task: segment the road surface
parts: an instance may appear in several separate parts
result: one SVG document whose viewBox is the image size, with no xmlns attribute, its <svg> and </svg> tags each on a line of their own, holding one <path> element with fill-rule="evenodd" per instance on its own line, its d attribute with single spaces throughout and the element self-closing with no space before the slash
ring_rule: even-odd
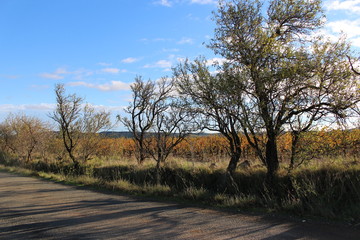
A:
<svg viewBox="0 0 360 240">
<path fill-rule="evenodd" d="M 320 223 L 313 223 L 282 219 L 273 217 L 222 212 L 191 207 L 168 203 L 162 203 L 136 199 L 126 196 L 111 195 L 72 186 L 68 186 L 30 177 L 24 177 L 8 173 L 0 172 L 0 239 L 153 239 L 267 239 L 360 239 L 360 229 L 350 226 Z"/>
</svg>

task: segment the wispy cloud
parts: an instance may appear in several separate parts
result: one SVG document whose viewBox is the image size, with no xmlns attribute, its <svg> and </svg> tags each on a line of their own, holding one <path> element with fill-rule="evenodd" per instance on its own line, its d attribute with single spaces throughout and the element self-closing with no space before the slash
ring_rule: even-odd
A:
<svg viewBox="0 0 360 240">
<path fill-rule="evenodd" d="M 190 3 L 195 4 L 199 4 L 203 5 L 208 4 L 217 4 L 218 1 L 216 0 L 190 0 Z"/>
<path fill-rule="evenodd" d="M 34 84 L 30 86 L 32 89 L 41 90 L 47 89 L 51 87 L 48 85 L 36 85 Z"/>
<path fill-rule="evenodd" d="M 120 72 L 121 70 L 117 68 L 103 68 L 105 69 L 101 69 L 101 72 L 105 73 L 109 73 L 116 74 Z"/>
<path fill-rule="evenodd" d="M 140 39 L 140 41 L 145 43 L 154 42 L 169 42 L 174 40 L 170 38 L 162 38 L 158 37 L 160 38 L 144 38 Z"/>
<path fill-rule="evenodd" d="M 171 2 L 168 0 L 158 0 L 160 1 L 155 1 L 154 4 L 160 5 L 168 7 L 171 7 L 172 6 L 172 2 Z"/>
<path fill-rule="evenodd" d="M 93 72 L 89 70 L 81 68 L 73 71 L 69 71 L 65 68 L 57 68 L 54 72 L 50 73 L 43 73 L 39 74 L 40 77 L 48 79 L 60 80 L 65 78 L 65 76 L 69 76 L 74 79 L 79 80 L 81 80 L 86 77 L 93 75 Z"/>
<path fill-rule="evenodd" d="M 177 48 L 163 48 L 162 51 L 165 52 L 178 52 L 181 51 Z"/>
<path fill-rule="evenodd" d="M 104 66 L 110 66 L 113 64 L 104 62 L 100 62 L 96 64 L 99 64 L 97 65 Z"/>
<path fill-rule="evenodd" d="M 173 5 L 178 3 L 183 4 L 181 3 L 198 4 L 204 5 L 207 4 L 216 4 L 219 2 L 216 0 L 158 0 L 153 2 L 155 4 L 164 6 L 168 7 L 172 7 Z"/>
<path fill-rule="evenodd" d="M 65 77 L 59 74 L 51 73 L 42 73 L 38 75 L 43 78 L 50 79 L 59 80 L 64 78 Z"/>
<path fill-rule="evenodd" d="M 201 18 L 193 15 L 193 14 L 189 14 L 185 17 L 188 19 L 194 21 L 199 21 L 200 19 Z"/>
<path fill-rule="evenodd" d="M 133 63 L 138 61 L 141 59 L 137 58 L 129 57 L 130 58 L 126 58 L 120 61 L 123 63 Z"/>
<path fill-rule="evenodd" d="M 17 105 L 13 104 L 0 104 L 0 113 L 10 113 L 26 111 L 31 111 L 45 113 L 51 112 L 55 110 L 57 106 L 57 104 L 53 103 L 41 103 L 39 104 L 21 104 Z M 89 104 L 89 105 L 97 110 L 116 111 L 121 111 L 126 107 L 124 106 L 111 106 L 97 105 Z"/>
<path fill-rule="evenodd" d="M 176 43 L 181 44 L 193 44 L 194 40 L 192 38 L 184 37 Z"/>
<path fill-rule="evenodd" d="M 90 88 L 94 88 L 103 91 L 110 91 L 125 90 L 129 90 L 131 85 L 120 81 L 111 81 L 110 83 L 100 84 L 95 84 L 82 81 L 78 81 L 80 82 L 72 82 L 67 85 L 72 86 L 82 86 Z"/>
<path fill-rule="evenodd" d="M 51 103 L 41 103 L 39 104 L 23 104 L 19 105 L 11 104 L 1 104 L 0 107 L 0 111 L 3 112 L 8 112 L 23 111 L 27 110 L 46 111 L 50 111 L 55 109 L 56 108 L 56 104 Z"/>
<path fill-rule="evenodd" d="M 160 60 L 155 63 L 153 64 L 148 64 L 144 65 L 144 68 L 171 68 L 172 64 L 172 62 L 168 60 Z"/>
<path fill-rule="evenodd" d="M 64 77 L 64 75 L 70 73 L 64 68 L 58 68 L 52 73 L 43 73 L 39 74 L 40 77 L 49 79 L 53 79 L 57 80 L 65 78 Z"/>
<path fill-rule="evenodd" d="M 20 77 L 19 75 L 0 75 L 0 77 L 8 79 L 16 79 Z"/>
</svg>

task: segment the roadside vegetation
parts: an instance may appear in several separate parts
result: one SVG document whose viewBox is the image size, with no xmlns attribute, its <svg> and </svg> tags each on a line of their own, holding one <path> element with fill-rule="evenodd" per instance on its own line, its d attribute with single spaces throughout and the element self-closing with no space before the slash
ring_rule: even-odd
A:
<svg viewBox="0 0 360 240">
<path fill-rule="evenodd" d="M 224 189 L 218 185 L 218 181 L 226 171 L 227 163 L 226 139 L 220 135 L 190 136 L 182 144 L 177 147 L 167 161 L 160 169 L 160 183 L 155 161 L 149 157 L 140 165 L 136 157 L 136 145 L 131 138 L 101 138 L 96 156 L 76 167 L 70 158 L 61 158 L 66 154 L 56 151 L 63 148 L 60 136 L 54 135 L 54 139 L 48 142 L 54 151 L 49 151 L 45 154 L 38 149 L 34 152 L 34 156 L 30 162 L 9 150 L 4 150 L 1 155 L 0 168 L 10 171 L 18 171 L 22 167 L 24 174 L 31 175 L 72 184 L 90 186 L 97 188 L 137 195 L 157 197 L 163 199 L 177 199 L 181 201 L 188 201 L 212 206 L 229 208 L 248 211 L 281 212 L 304 217 L 315 217 L 359 223 L 360 209 L 360 160 L 359 156 L 360 142 L 360 130 L 322 130 L 307 133 L 300 145 L 303 161 L 293 169 L 289 168 L 289 159 L 291 147 L 291 137 L 289 133 L 282 135 L 279 146 L 281 171 L 276 176 L 276 189 L 271 191 L 266 184 L 266 169 L 256 157 L 255 153 L 250 146 L 244 143 L 242 148 L 244 160 L 238 166 L 234 174 L 234 180 L 238 186 L 237 190 L 231 187 Z"/>
<path fill-rule="evenodd" d="M 193 61 L 185 60 L 174 67 L 172 76 L 156 80 L 145 81 L 138 76 L 131 87 L 133 98 L 124 114 L 117 116 L 118 122 L 130 132 L 131 138 L 111 138 L 102 132 L 111 129 L 110 112 L 98 111 L 75 94 L 68 94 L 64 85 L 58 84 L 55 88 L 57 107 L 49 116 L 52 121 L 48 123 L 36 118 L 19 114 L 10 114 L 0 125 L 0 162 L 3 168 L 22 167 L 27 173 L 51 179 L 140 195 L 157 196 L 199 202 L 213 206 L 272 212 L 287 212 L 295 215 L 339 219 L 354 223 L 360 223 L 360 132 L 359 125 L 360 79 L 349 44 L 344 37 L 335 42 L 313 33 L 324 25 L 320 1 L 292 0 L 264 2 L 263 1 L 220 1 L 218 12 L 214 13 L 216 23 L 215 36 L 207 46 L 224 60 L 211 65 L 203 56 Z"/>
</svg>

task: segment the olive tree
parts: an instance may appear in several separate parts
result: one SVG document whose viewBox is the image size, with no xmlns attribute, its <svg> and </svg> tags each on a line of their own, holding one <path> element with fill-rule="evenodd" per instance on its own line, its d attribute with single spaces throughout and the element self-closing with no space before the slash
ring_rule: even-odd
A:
<svg viewBox="0 0 360 240">
<path fill-rule="evenodd" d="M 235 80 L 234 75 L 229 75 L 225 68 L 220 73 L 212 74 L 209 66 L 204 58 L 200 58 L 193 62 L 186 61 L 178 65 L 174 70 L 174 74 L 177 79 L 178 88 L 182 98 L 187 104 L 187 110 L 195 115 L 201 127 L 201 128 L 221 133 L 227 139 L 228 143 L 227 149 L 230 157 L 226 172 L 231 181 L 241 156 L 241 127 L 238 115 L 242 115 L 242 109 L 237 103 L 242 101 L 243 96 L 239 93 L 229 95 L 226 89 L 234 85 L 230 82 Z"/>
<path fill-rule="evenodd" d="M 236 122 L 235 126 L 240 126 L 248 141 L 268 170 L 268 176 L 270 181 L 279 169 L 279 161 L 277 149 L 277 141 L 280 134 L 287 130 L 292 129 L 294 133 L 306 131 L 326 117 L 346 117 L 348 113 L 360 100 L 359 89 L 359 78 L 352 69 L 347 58 L 350 54 L 350 46 L 343 37 L 334 43 L 324 37 L 313 34 L 323 26 L 324 20 L 320 0 L 274 0 L 266 1 L 254 0 L 233 0 L 231 1 L 220 1 L 218 11 L 213 15 L 216 22 L 215 35 L 207 46 L 226 60 L 224 65 L 218 65 L 217 71 L 212 74 L 203 67 L 190 67 L 188 71 L 183 73 L 184 78 L 192 78 L 187 87 L 185 83 L 180 86 L 184 93 L 190 95 L 206 108 L 198 108 L 201 113 L 205 110 L 207 114 L 215 112 L 214 119 L 220 119 L 217 112 L 226 113 L 227 124 Z M 202 92 L 206 93 L 203 98 L 198 97 Z"/>
<path fill-rule="evenodd" d="M 307 118 L 314 118 L 311 124 L 317 122 L 324 116 L 332 116 L 346 117 L 346 111 L 360 101 L 357 92 L 359 79 L 352 72 L 346 57 L 350 54 L 350 46 L 342 37 L 336 42 L 332 42 L 325 38 L 316 36 L 312 33 L 323 25 L 323 17 L 320 0 L 275 0 L 269 1 L 266 7 L 262 1 L 255 0 L 249 1 L 234 1 L 229 2 L 221 1 L 215 17 L 217 25 L 214 38 L 210 42 L 209 47 L 229 61 L 236 72 L 241 72 L 244 76 L 240 78 L 236 88 L 228 86 L 236 90 L 232 94 L 244 94 L 246 100 L 239 103 L 243 109 L 243 114 L 238 116 L 250 143 L 264 160 L 268 170 L 268 176 L 272 177 L 277 171 L 279 167 L 279 162 L 277 150 L 277 137 L 293 123 L 300 116 Z M 258 129 L 263 131 L 266 137 L 266 142 L 264 150 L 255 142 L 259 135 Z"/>
</svg>

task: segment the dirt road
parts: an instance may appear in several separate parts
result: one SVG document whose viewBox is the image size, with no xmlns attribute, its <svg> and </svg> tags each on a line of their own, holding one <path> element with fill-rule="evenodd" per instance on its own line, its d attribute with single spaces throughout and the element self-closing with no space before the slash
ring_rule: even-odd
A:
<svg viewBox="0 0 360 240">
<path fill-rule="evenodd" d="M 0 172 L 0 239 L 328 239 L 360 239 L 360 230 L 352 227 L 295 221 L 288 221 L 281 219 L 269 217 L 234 214 L 183 206 L 174 204 L 143 201 L 124 196 L 110 195 L 63 185 L 28 177 L 23 177 L 8 173 Z"/>
</svg>

